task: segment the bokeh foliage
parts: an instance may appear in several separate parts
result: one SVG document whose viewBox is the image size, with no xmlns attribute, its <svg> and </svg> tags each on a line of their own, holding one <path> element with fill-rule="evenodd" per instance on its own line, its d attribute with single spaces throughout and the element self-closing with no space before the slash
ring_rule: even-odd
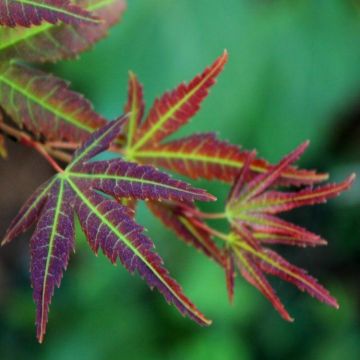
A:
<svg viewBox="0 0 360 360">
<path fill-rule="evenodd" d="M 144 84 L 147 103 L 183 80 L 189 80 L 227 47 L 230 57 L 229 64 L 199 114 L 182 132 L 189 134 L 196 131 L 219 131 L 221 137 L 254 149 L 273 162 L 307 138 L 313 142 L 301 165 L 331 172 L 335 180 L 360 168 L 359 132 L 360 66 L 360 8 L 356 0 L 301 0 L 297 1 L 239 0 L 214 1 L 202 0 L 129 0 L 128 9 L 122 22 L 112 30 L 110 36 L 76 61 L 62 62 L 50 69 L 73 83 L 73 88 L 87 95 L 94 103 L 97 110 L 110 119 L 120 112 L 125 101 L 128 70 L 134 70 Z M 360 359 L 360 324 L 358 278 L 360 267 L 359 219 L 360 201 L 360 186 L 356 184 L 351 191 L 328 205 L 294 212 L 291 216 L 300 224 L 320 234 L 329 240 L 329 247 L 309 250 L 291 249 L 285 255 L 318 277 L 339 300 L 341 310 L 335 311 L 294 290 L 286 284 L 275 281 L 275 285 L 296 320 L 294 324 L 285 323 L 255 289 L 239 279 L 235 302 L 231 307 L 227 302 L 223 275 L 220 269 L 200 254 L 185 246 L 150 216 L 144 206 L 138 213 L 175 278 L 184 286 L 186 292 L 214 323 L 210 328 L 202 328 L 179 316 L 174 308 L 167 306 L 159 294 L 150 292 L 140 279 L 130 276 L 119 267 L 114 269 L 101 255 L 96 259 L 79 238 L 77 250 L 52 307 L 47 339 L 44 345 L 39 346 L 34 338 L 34 311 L 28 279 L 27 236 L 16 241 L 23 243 L 14 248 L 1 250 L 0 267 L 1 290 L 0 301 L 0 353 L 2 359 L 145 359 L 286 359 L 337 359 L 345 354 L 347 359 Z M 9 204 L 0 211 L 2 220 L 16 213 L 17 206 Z M 216 184 L 208 188 L 221 198 L 227 188 Z M 18 260 L 11 267 L 5 259 L 11 255 Z M 8 224 L 3 220 L 1 231 Z M 13 212 L 5 217 L 4 210 Z M 7 172 L 0 176 L 14 176 Z"/>
</svg>

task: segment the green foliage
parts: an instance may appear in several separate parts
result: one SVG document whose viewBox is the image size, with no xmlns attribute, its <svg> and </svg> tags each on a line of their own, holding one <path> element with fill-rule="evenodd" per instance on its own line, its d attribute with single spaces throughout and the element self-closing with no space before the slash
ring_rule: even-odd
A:
<svg viewBox="0 0 360 360">
<path fill-rule="evenodd" d="M 188 134 L 197 131 L 221 130 L 222 137 L 259 149 L 260 153 L 273 160 L 305 138 L 313 140 L 311 163 L 318 161 L 323 169 L 333 168 L 337 178 L 350 171 L 338 165 L 343 155 L 336 152 L 331 153 L 329 146 L 336 118 L 335 113 L 341 110 L 359 84 L 357 40 L 359 29 L 356 11 L 348 2 L 325 2 L 290 4 L 281 1 L 264 4 L 246 1 L 229 1 L 228 6 L 204 1 L 162 2 L 156 0 L 144 2 L 134 0 L 130 3 L 127 21 L 94 52 L 85 54 L 79 62 L 57 64 L 56 72 L 74 81 L 75 87 L 94 101 L 97 109 L 110 118 L 119 113 L 119 92 L 125 97 L 125 72 L 114 77 L 114 68 L 135 69 L 147 86 L 147 101 L 184 78 L 188 78 L 224 47 L 228 48 L 232 56 L 228 68 L 211 101 L 206 103 L 196 122 L 192 122 L 181 134 Z M 334 350 L 344 347 L 356 357 L 356 344 L 359 334 L 354 318 L 344 322 L 336 332 L 332 330 L 342 317 L 325 309 L 318 311 L 312 302 L 300 304 L 294 294 L 281 287 L 280 292 L 286 295 L 298 321 L 292 328 L 278 322 L 251 290 L 242 284 L 235 304 L 237 317 L 225 305 L 224 299 L 219 299 L 219 292 L 223 290 L 220 271 L 196 255 L 169 241 L 172 235 L 148 219 L 148 213 L 141 207 L 138 215 L 158 240 L 159 251 L 168 257 L 188 262 L 191 274 L 184 274 L 175 260 L 171 266 L 205 312 L 213 314 L 220 323 L 206 333 L 178 322 L 171 335 L 160 328 L 170 329 L 175 321 L 160 304 L 156 316 L 151 314 L 147 305 L 137 303 L 143 294 L 139 287 L 118 276 L 103 263 L 98 264 L 80 256 L 79 261 L 90 266 L 70 269 L 71 274 L 59 302 L 75 303 L 75 310 L 69 312 L 69 317 L 53 315 L 59 327 L 55 330 L 58 338 L 50 340 L 40 356 L 63 359 L 78 354 L 96 359 L 118 354 L 117 346 L 106 334 L 113 329 L 115 337 L 122 339 L 123 352 L 132 358 L 157 358 L 169 355 L 180 358 L 198 353 L 198 357 L 248 358 L 291 357 L 325 358 Z M 329 210 L 293 216 L 311 223 L 310 217 L 315 214 L 324 235 L 330 234 L 331 247 L 325 254 L 337 268 L 353 267 L 357 244 L 354 240 L 356 209 L 341 207 L 355 197 L 349 196 L 331 206 Z M 351 283 L 341 284 L 331 271 L 329 263 L 325 262 L 322 275 L 328 282 L 342 305 L 341 314 L 356 313 L 356 306 L 349 304 Z M 113 282 L 119 282 L 119 287 L 134 286 L 134 294 L 124 294 L 112 288 Z M 32 327 L 32 318 L 28 315 L 12 329 Z M 96 310 L 100 302 L 107 310 L 95 319 L 89 313 Z M 128 306 L 129 316 L 119 309 L 119 293 Z M 301 260 L 317 270 L 315 255 Z M 78 315 L 79 320 L 68 333 L 67 321 Z M 132 341 L 135 335 L 145 339 L 140 350 Z M 7 309 L 14 315 L 21 306 L 18 301 Z M 103 65 L 103 76 L 99 78 L 96 72 L 100 61 Z M 156 345 L 159 337 L 167 340 L 168 347 Z M 205 185 L 216 193 L 224 192 L 217 186 Z M 310 327 L 318 334 L 312 338 L 305 330 Z M 21 355 L 21 348 L 14 349 L 10 356 Z M 102 288 L 109 292 L 109 299 L 100 295 Z M 137 25 L 140 21 L 148 31 L 141 31 Z M 122 325 L 113 321 L 116 316 L 123 319 Z M 201 285 L 207 283 L 215 284 L 213 289 Z M 353 247 L 343 245 L 346 238 Z M 91 276 L 91 284 L 82 281 Z M 179 51 L 173 51 L 175 41 Z M 29 306 L 21 311 L 28 314 Z M 6 323 L 12 322 L 8 314 Z M 236 124 L 236 132 L 230 125 Z M 310 314 L 302 320 L 304 313 Z"/>
</svg>

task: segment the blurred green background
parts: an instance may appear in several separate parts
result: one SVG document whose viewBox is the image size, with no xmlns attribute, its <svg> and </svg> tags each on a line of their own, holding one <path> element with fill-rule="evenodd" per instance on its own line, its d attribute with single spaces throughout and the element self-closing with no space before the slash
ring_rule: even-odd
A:
<svg viewBox="0 0 360 360">
<path fill-rule="evenodd" d="M 73 89 L 80 91 L 93 101 L 96 109 L 110 119 L 120 114 L 126 99 L 128 69 L 136 72 L 145 86 L 145 95 L 148 106 L 158 96 L 185 80 L 189 80 L 211 62 L 226 48 L 230 56 L 228 65 L 198 115 L 178 135 L 189 134 L 195 131 L 216 131 L 224 138 L 250 149 L 256 148 L 261 156 L 274 162 L 305 139 L 311 139 L 312 145 L 300 163 L 304 166 L 330 172 L 333 180 L 339 180 L 360 168 L 360 7 L 358 1 L 334 0 L 293 1 L 259 0 L 130 0 L 123 21 L 113 28 L 109 36 L 78 60 L 60 63 L 48 69 L 71 81 Z M 45 344 L 39 346 L 35 340 L 34 307 L 28 276 L 28 234 L 0 251 L 0 359 L 98 360 L 103 359 L 222 359 L 360 359 L 360 294 L 359 290 L 360 266 L 360 185 L 358 180 L 352 190 L 325 206 L 302 209 L 291 214 L 291 219 L 329 239 L 329 247 L 316 249 L 280 249 L 281 253 L 316 276 L 339 299 L 340 311 L 331 309 L 282 282 L 274 280 L 273 284 L 296 321 L 292 324 L 284 322 L 261 295 L 238 276 L 235 303 L 228 305 L 223 274 L 217 266 L 199 253 L 181 243 L 141 206 L 138 215 L 152 237 L 172 274 L 183 286 L 186 293 L 214 323 L 210 328 L 202 328 L 181 316 L 136 276 L 131 276 L 119 266 L 115 268 L 101 255 L 94 257 L 82 237 L 78 237 L 76 254 L 72 258 L 60 289 L 55 292 Z M 12 146 L 10 161 L 2 164 L 1 183 L 0 226 L 2 233 L 21 204 L 35 187 L 50 174 L 48 167 L 27 151 Z M 213 209 L 221 209 L 227 188 L 216 184 L 200 183 L 221 198 Z"/>
</svg>

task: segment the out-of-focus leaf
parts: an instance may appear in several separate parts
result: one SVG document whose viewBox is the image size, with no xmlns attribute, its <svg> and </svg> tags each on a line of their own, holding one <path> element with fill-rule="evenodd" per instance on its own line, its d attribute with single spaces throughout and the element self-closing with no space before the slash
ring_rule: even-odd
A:
<svg viewBox="0 0 360 360">
<path fill-rule="evenodd" d="M 306 141 L 265 173 L 256 175 L 252 180 L 246 182 L 255 154 L 250 153 L 229 194 L 225 213 L 233 232 L 227 236 L 227 259 L 226 273 L 229 296 L 232 300 L 233 290 L 233 280 L 234 272 L 231 266 L 232 260 L 236 262 L 244 278 L 261 291 L 269 300 L 285 320 L 292 321 L 292 319 L 275 293 L 263 273 L 267 273 L 276 276 L 297 286 L 300 290 L 308 292 L 312 296 L 333 307 L 338 308 L 337 300 L 331 296 L 328 291 L 302 269 L 291 264 L 275 252 L 266 248 L 266 245 L 278 243 L 282 244 L 304 246 L 314 246 L 327 244 L 321 237 L 307 230 L 279 218 L 275 214 L 302 206 L 322 203 L 348 189 L 351 185 L 355 176 L 351 176 L 342 183 L 326 185 L 292 192 L 280 192 L 276 187 L 283 171 L 296 161 L 309 145 Z"/>
<path fill-rule="evenodd" d="M 25 28 L 13 28 L 0 27 L 0 62 L 11 59 L 20 59 L 32 62 L 44 62 L 49 61 L 54 62 L 63 59 L 71 58 L 86 50 L 96 42 L 107 35 L 108 29 L 120 19 L 125 9 L 125 4 L 124 0 L 86 0 L 76 2 L 93 13 L 101 20 L 98 23 L 87 26 L 75 25 L 61 25 L 43 24 L 37 27 Z"/>
<path fill-rule="evenodd" d="M 245 167 L 233 187 L 237 189 L 236 191 L 232 190 L 227 206 L 227 213 L 235 229 L 244 227 L 252 229 L 256 234 L 258 240 L 273 243 L 278 239 L 280 243 L 290 243 L 290 237 L 294 245 L 304 246 L 309 245 L 313 246 L 325 244 L 327 243 L 317 235 L 309 231 L 274 216 L 275 214 L 287 211 L 301 206 L 327 202 L 326 200 L 337 196 L 351 186 L 355 176 L 351 175 L 348 179 L 338 184 L 330 184 L 314 188 L 310 188 L 294 192 L 285 192 L 275 191 L 270 187 L 275 186 L 284 169 L 297 160 L 307 147 L 309 143 L 304 143 L 287 156 L 270 170 L 266 173 L 257 176 L 249 182 L 245 183 L 242 179 L 246 178 L 246 173 L 250 171 L 250 163 Z M 270 235 L 268 240 L 266 234 Z"/>
<path fill-rule="evenodd" d="M 0 71 L 0 105 L 7 113 L 20 127 L 24 127 L 36 135 L 43 135 L 49 140 L 66 140 L 78 142 L 82 142 L 93 132 L 94 128 L 100 127 L 106 123 L 106 120 L 94 111 L 91 104 L 81 95 L 70 90 L 66 82 L 50 74 L 19 64 L 11 63 Z"/>
<path fill-rule="evenodd" d="M 87 11 L 78 6 L 73 4 L 68 0 L 0 0 L 0 25 L 4 25 L 10 27 L 20 26 L 27 27 L 34 25 L 39 25 L 44 21 L 55 24 L 61 21 L 62 22 L 69 24 L 79 25 L 85 23 L 93 24 L 99 21 Z"/>
</svg>

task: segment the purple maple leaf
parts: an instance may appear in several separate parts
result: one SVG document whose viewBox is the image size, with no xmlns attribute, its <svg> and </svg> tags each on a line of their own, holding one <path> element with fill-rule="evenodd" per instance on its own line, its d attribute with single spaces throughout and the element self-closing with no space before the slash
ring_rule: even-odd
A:
<svg viewBox="0 0 360 360">
<path fill-rule="evenodd" d="M 128 117 L 124 116 L 118 120 L 108 123 L 93 134 L 75 153 L 72 161 L 67 168 L 39 187 L 24 205 L 8 229 L 2 244 L 7 243 L 37 222 L 36 228 L 31 240 L 31 263 L 32 283 L 37 310 L 36 321 L 38 341 L 42 342 L 46 331 L 49 307 L 55 286 L 59 286 L 63 273 L 67 266 L 70 253 L 74 248 L 74 212 L 78 215 L 83 230 L 92 249 L 97 254 L 99 247 L 114 264 L 119 259 L 126 269 L 131 272 L 137 271 L 148 283 L 151 288 L 156 287 L 164 296 L 169 303 L 173 303 L 183 315 L 187 315 L 204 326 L 210 323 L 183 293 L 181 287 L 170 277 L 168 272 L 163 266 L 163 261 L 153 250 L 153 243 L 143 232 L 143 228 L 135 222 L 131 209 L 121 204 L 123 198 L 182 201 L 189 204 L 195 200 L 209 201 L 216 199 L 204 191 L 193 187 L 181 181 L 176 180 L 150 166 L 141 166 L 118 159 L 105 161 L 91 161 L 93 157 L 108 149 L 113 140 L 117 138 Z"/>
</svg>

